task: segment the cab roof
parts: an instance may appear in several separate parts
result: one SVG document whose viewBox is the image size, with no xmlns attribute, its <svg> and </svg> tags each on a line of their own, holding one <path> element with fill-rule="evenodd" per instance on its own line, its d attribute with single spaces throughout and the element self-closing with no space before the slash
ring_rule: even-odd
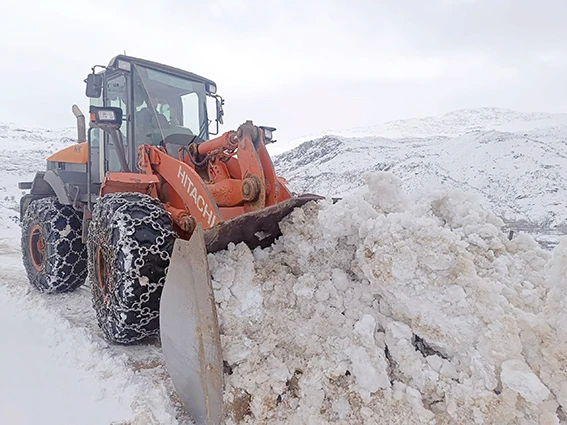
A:
<svg viewBox="0 0 567 425">
<path fill-rule="evenodd" d="M 159 63 L 135 57 L 123 55 L 118 55 L 111 59 L 108 66 L 111 67 L 118 68 L 118 61 L 121 60 L 136 64 L 159 71 L 200 82 L 217 87 L 215 82 L 199 75 L 177 68 Z"/>
</svg>

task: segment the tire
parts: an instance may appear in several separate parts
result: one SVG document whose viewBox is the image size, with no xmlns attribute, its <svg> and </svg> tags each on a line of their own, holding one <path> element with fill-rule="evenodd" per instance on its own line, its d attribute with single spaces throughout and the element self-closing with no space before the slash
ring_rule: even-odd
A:
<svg viewBox="0 0 567 425">
<path fill-rule="evenodd" d="M 61 293 L 75 290 L 85 282 L 87 275 L 87 249 L 81 238 L 82 228 L 82 213 L 76 210 L 72 206 L 60 204 L 53 196 L 32 201 L 27 208 L 22 219 L 22 227 L 21 247 L 24 266 L 31 286 L 43 293 Z"/>
<path fill-rule="evenodd" d="M 100 198 L 94 208 L 88 238 L 89 277 L 93 299 L 93 306 L 96 312 L 98 323 L 108 341 L 123 344 L 131 344 L 159 334 L 159 304 L 172 249 L 177 236 L 173 229 L 172 220 L 158 199 L 138 193 L 112 193 Z"/>
</svg>

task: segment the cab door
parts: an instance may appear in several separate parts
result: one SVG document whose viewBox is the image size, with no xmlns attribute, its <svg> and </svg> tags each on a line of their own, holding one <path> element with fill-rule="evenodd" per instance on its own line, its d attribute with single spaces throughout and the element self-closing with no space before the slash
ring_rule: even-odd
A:
<svg viewBox="0 0 567 425">
<path fill-rule="evenodd" d="M 131 171 L 135 171 L 135 165 L 133 168 L 133 153 L 131 147 L 128 121 L 130 92 L 128 84 L 129 82 L 129 76 L 125 73 L 121 71 L 109 72 L 105 75 L 104 93 L 103 91 L 104 106 L 120 107 L 123 112 L 123 117 L 122 124 L 120 128 L 122 143 L 128 165 Z M 121 172 L 122 170 L 114 142 L 108 133 L 103 132 L 101 155 L 101 176 L 103 176 L 108 172 Z"/>
</svg>

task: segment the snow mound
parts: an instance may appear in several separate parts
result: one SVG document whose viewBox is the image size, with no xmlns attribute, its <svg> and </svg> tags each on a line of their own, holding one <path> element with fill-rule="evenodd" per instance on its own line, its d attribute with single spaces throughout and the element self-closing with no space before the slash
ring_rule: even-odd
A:
<svg viewBox="0 0 567 425">
<path fill-rule="evenodd" d="M 557 424 L 565 420 L 563 410 L 567 404 L 567 374 L 565 368 L 567 332 L 560 325 L 567 317 L 567 240 L 563 240 L 553 253 L 542 250 L 531 236 L 522 235 L 510 241 L 501 229 L 503 222 L 468 194 L 444 188 L 409 195 L 402 190 L 402 182 L 392 174 L 379 172 L 367 176 L 365 191 L 337 202 L 325 201 L 296 210 L 281 223 L 283 235 L 271 248 L 250 250 L 243 243 L 209 256 L 221 328 L 225 365 L 225 401 L 229 415 L 228 424 L 325 424 Z"/>
</svg>

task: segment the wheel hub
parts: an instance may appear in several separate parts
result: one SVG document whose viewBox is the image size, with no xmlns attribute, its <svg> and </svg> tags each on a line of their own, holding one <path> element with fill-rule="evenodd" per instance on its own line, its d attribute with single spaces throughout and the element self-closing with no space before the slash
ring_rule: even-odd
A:
<svg viewBox="0 0 567 425">
<path fill-rule="evenodd" d="M 106 303 L 110 302 L 109 301 L 108 295 L 108 280 L 109 272 L 107 262 L 106 262 L 102 246 L 99 244 L 96 252 L 95 263 L 95 268 L 96 276 L 99 288 L 102 292 Z"/>
<path fill-rule="evenodd" d="M 45 243 L 43 235 L 40 226 L 37 224 L 30 229 L 29 240 L 29 249 L 31 261 L 34 268 L 38 271 L 40 271 L 44 265 L 45 257 Z"/>
</svg>

